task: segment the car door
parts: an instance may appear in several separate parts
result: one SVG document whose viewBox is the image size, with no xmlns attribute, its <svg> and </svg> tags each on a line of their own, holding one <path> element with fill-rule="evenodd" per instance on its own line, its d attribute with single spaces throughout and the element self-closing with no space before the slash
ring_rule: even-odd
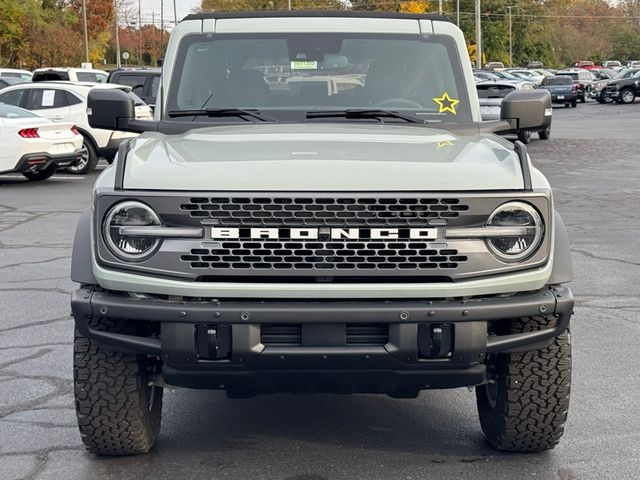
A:
<svg viewBox="0 0 640 480">
<path fill-rule="evenodd" d="M 43 88 L 34 88 L 30 89 L 30 94 L 26 102 L 26 109 L 38 114 L 55 122 L 61 122 L 68 121 L 70 113 L 69 103 L 65 91 L 54 88 L 45 87 Z"/>
</svg>

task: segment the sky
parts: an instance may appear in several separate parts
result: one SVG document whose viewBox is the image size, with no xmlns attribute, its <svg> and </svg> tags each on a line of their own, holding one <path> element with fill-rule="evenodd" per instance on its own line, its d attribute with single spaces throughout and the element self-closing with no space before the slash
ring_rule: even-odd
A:
<svg viewBox="0 0 640 480">
<path fill-rule="evenodd" d="M 151 23 L 153 14 L 155 12 L 156 23 L 159 27 L 161 6 L 162 0 L 140 0 L 140 4 L 143 23 Z M 201 2 L 200 0 L 175 0 L 178 20 L 180 20 L 190 13 L 193 8 L 200 6 Z M 173 4 L 174 0 L 164 0 L 164 11 L 165 23 L 173 22 L 174 18 L 173 9 Z M 137 0 L 133 0 L 133 2 L 137 7 Z"/>
</svg>

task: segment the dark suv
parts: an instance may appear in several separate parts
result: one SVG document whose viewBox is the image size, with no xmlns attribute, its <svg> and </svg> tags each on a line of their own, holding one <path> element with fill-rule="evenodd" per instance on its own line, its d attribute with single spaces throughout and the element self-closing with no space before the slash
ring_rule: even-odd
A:
<svg viewBox="0 0 640 480">
<path fill-rule="evenodd" d="M 132 87 L 132 91 L 137 95 L 148 105 L 152 108 L 154 108 L 160 82 L 161 68 L 125 68 L 110 71 L 107 81 L 109 83 L 115 83 Z"/>
<path fill-rule="evenodd" d="M 623 104 L 630 104 L 634 102 L 636 97 L 640 95 L 640 68 L 635 68 L 622 71 L 608 83 L 605 89 L 605 95 L 613 101 Z"/>
</svg>

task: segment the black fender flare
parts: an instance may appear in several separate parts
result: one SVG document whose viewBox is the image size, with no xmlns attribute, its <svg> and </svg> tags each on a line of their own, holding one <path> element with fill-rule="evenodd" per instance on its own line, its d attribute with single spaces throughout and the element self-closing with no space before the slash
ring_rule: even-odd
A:
<svg viewBox="0 0 640 480">
<path fill-rule="evenodd" d="M 93 285 L 97 284 L 92 268 L 92 252 L 91 229 L 91 209 L 87 208 L 81 215 L 76 228 L 73 246 L 71 266 L 71 280 L 80 284 Z"/>
<path fill-rule="evenodd" d="M 554 211 L 555 224 L 554 239 L 554 245 L 553 266 L 551 275 L 549 280 L 549 284 L 555 285 L 569 282 L 573 280 L 573 266 L 571 256 L 569 240 L 564 221 L 558 212 Z"/>
</svg>

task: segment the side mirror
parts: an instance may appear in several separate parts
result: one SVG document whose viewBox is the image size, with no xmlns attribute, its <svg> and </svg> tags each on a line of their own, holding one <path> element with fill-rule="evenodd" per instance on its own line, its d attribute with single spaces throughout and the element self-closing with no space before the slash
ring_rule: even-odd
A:
<svg viewBox="0 0 640 480">
<path fill-rule="evenodd" d="M 124 131 L 139 133 L 149 130 L 156 130 L 156 124 L 152 121 L 136 120 L 134 102 L 127 92 L 116 88 L 94 88 L 89 93 L 87 101 L 87 110 L 89 125 L 93 128 Z"/>
<path fill-rule="evenodd" d="M 515 131 L 526 130 L 544 130 L 551 124 L 552 116 L 552 109 L 551 96 L 548 90 L 542 89 L 529 91 L 514 91 L 505 96 L 501 105 L 501 119 L 509 122 L 511 126 Z"/>
</svg>

